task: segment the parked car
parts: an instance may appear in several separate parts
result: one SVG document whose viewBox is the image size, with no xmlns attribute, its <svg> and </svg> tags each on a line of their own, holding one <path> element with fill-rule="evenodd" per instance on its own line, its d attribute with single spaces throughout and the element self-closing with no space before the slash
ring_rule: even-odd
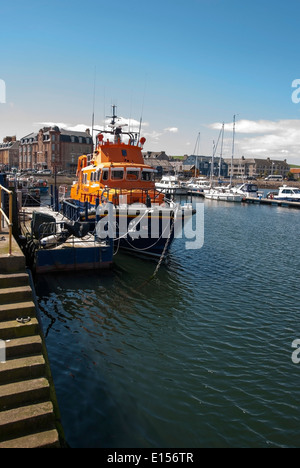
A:
<svg viewBox="0 0 300 468">
<path fill-rule="evenodd" d="M 42 175 L 52 175 L 52 171 L 49 169 L 45 169 L 37 172 L 39 173 L 37 174 Z"/>
<path fill-rule="evenodd" d="M 270 175 L 264 179 L 266 180 L 264 181 L 283 181 L 283 176 L 281 175 Z"/>
</svg>

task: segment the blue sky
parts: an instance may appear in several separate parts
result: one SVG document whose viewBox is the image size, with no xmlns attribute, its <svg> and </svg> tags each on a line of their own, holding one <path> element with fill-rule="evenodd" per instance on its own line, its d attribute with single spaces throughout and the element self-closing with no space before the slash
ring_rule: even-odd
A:
<svg viewBox="0 0 300 468">
<path fill-rule="evenodd" d="M 105 115 L 110 115 L 110 104 L 117 104 L 120 117 L 139 120 L 143 116 L 143 133 L 147 139 L 144 149 L 155 151 L 164 150 L 171 155 L 193 154 L 198 133 L 201 132 L 200 153 L 211 154 L 214 142 L 218 139 L 220 124 L 224 121 L 226 125 L 224 155 L 230 157 L 233 115 L 237 113 L 236 136 L 236 156 L 255 157 L 287 158 L 290 163 L 300 164 L 300 104 L 292 102 L 292 81 L 300 79 L 299 42 L 300 2 L 295 0 L 280 1 L 260 0 L 245 1 L 237 0 L 136 0 L 105 2 L 101 0 L 25 1 L 16 0 L 1 6 L 1 55 L 0 78 L 6 82 L 6 102 L 0 104 L 0 138 L 14 134 L 21 137 L 51 122 L 72 128 L 83 128 L 91 125 L 92 117 L 94 80 L 96 76 L 95 111 L 95 123 L 102 126 Z"/>
</svg>

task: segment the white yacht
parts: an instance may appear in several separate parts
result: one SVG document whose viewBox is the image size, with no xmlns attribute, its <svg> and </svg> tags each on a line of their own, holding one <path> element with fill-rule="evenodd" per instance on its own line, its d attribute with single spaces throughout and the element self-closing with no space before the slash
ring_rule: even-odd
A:
<svg viewBox="0 0 300 468">
<path fill-rule="evenodd" d="M 212 188 L 212 189 L 204 193 L 205 198 L 208 199 L 220 201 L 235 202 L 241 202 L 244 198 L 244 196 L 240 194 L 233 192 L 232 189 L 228 188 Z"/>
<path fill-rule="evenodd" d="M 285 201 L 300 202 L 300 189 L 295 187 L 289 187 L 285 185 L 281 187 L 280 186 L 278 195 L 274 195 L 274 200 Z"/>
<path fill-rule="evenodd" d="M 188 193 L 192 195 L 196 195 L 203 194 L 206 190 L 210 190 L 211 188 L 211 182 L 208 180 L 200 178 L 195 178 L 197 179 L 193 179 L 187 184 L 188 192 Z"/>
<path fill-rule="evenodd" d="M 157 190 L 163 193 L 170 194 L 179 195 L 183 195 L 187 194 L 188 190 L 186 186 L 182 185 L 181 183 L 176 176 L 163 176 L 160 182 L 155 183 L 155 186 Z"/>
<path fill-rule="evenodd" d="M 259 195 L 258 188 L 257 184 L 249 183 L 242 183 L 244 184 L 240 184 L 232 188 L 232 190 L 233 192 L 238 194 L 243 195 L 243 198 L 257 198 Z"/>
</svg>

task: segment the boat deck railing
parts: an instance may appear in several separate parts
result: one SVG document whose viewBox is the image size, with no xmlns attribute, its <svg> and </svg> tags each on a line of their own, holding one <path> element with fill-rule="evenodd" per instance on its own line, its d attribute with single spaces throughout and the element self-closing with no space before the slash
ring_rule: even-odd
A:
<svg viewBox="0 0 300 468">
<path fill-rule="evenodd" d="M 66 200 L 63 200 L 61 204 L 61 208 L 63 216 L 72 221 L 76 221 L 80 219 L 80 207 Z"/>
<path fill-rule="evenodd" d="M 152 203 L 159 200 L 159 196 L 161 196 L 162 192 L 154 188 L 153 189 L 135 188 L 130 189 L 126 188 L 127 189 L 117 187 L 105 188 L 92 193 L 88 193 L 84 195 L 83 200 L 89 202 L 93 201 L 91 200 L 96 198 L 96 205 L 104 202 L 109 201 L 115 205 L 113 206 L 117 206 L 122 203 L 126 203 L 126 198 L 129 204 L 139 202 L 144 204 L 148 206 Z"/>
<path fill-rule="evenodd" d="M 50 222 L 40 224 L 38 231 L 38 243 L 37 248 L 40 249 L 55 248 L 64 245 L 65 249 L 66 247 L 72 248 L 79 247 L 80 245 L 85 247 L 99 245 L 100 247 L 100 243 L 103 246 L 109 243 L 104 240 L 98 240 L 94 233 L 89 232 L 82 237 L 76 237 L 76 235 L 70 234 L 65 230 L 65 222 Z"/>
</svg>

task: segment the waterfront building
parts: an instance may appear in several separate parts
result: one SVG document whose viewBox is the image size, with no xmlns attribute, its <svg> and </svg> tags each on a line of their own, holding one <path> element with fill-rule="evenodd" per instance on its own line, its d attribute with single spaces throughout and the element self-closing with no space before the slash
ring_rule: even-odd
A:
<svg viewBox="0 0 300 468">
<path fill-rule="evenodd" d="M 38 170 L 47 169 L 61 171 L 65 171 L 69 173 L 76 173 L 78 158 L 83 154 L 90 154 L 93 150 L 93 142 L 88 128 L 85 132 L 78 132 L 61 129 L 57 126 L 41 128 L 38 133 L 32 133 L 20 139 L 19 154 L 19 169 L 34 169 Z"/>
<path fill-rule="evenodd" d="M 174 172 L 174 169 L 169 157 L 164 151 L 157 152 L 153 152 L 149 151 L 147 152 L 143 152 L 144 163 L 152 167 L 156 170 L 157 170 L 157 176 L 161 176 L 165 174 L 169 174 Z"/>
<path fill-rule="evenodd" d="M 281 175 L 285 178 L 290 170 L 290 166 L 288 164 L 286 160 L 272 160 L 269 158 L 265 159 L 253 158 L 245 158 L 244 156 L 241 158 L 233 158 L 233 167 L 232 174 L 233 178 L 250 177 L 266 177 L 270 175 Z M 231 159 L 226 157 L 225 161 L 228 165 L 228 175 L 231 175 Z"/>
<path fill-rule="evenodd" d="M 290 172 L 293 176 L 293 177 L 295 180 L 299 180 L 300 178 L 300 168 L 292 168 L 291 167 Z"/>
<path fill-rule="evenodd" d="M 184 165 L 188 170 L 192 170 L 196 171 L 197 175 L 201 175 L 207 177 L 211 176 L 212 170 L 212 156 L 196 155 L 190 155 L 184 160 Z M 214 160 L 213 175 L 217 177 L 219 176 L 219 170 L 221 177 L 228 177 L 228 163 L 222 159 L 221 164 L 221 169 L 219 169 L 220 162 L 220 158 L 215 156 Z"/>
<path fill-rule="evenodd" d="M 14 167 L 18 168 L 19 162 L 19 146 L 20 142 L 16 140 L 16 136 L 8 136 L 3 139 L 3 143 L 0 143 L 0 169 L 6 170 L 10 170 Z"/>
</svg>

